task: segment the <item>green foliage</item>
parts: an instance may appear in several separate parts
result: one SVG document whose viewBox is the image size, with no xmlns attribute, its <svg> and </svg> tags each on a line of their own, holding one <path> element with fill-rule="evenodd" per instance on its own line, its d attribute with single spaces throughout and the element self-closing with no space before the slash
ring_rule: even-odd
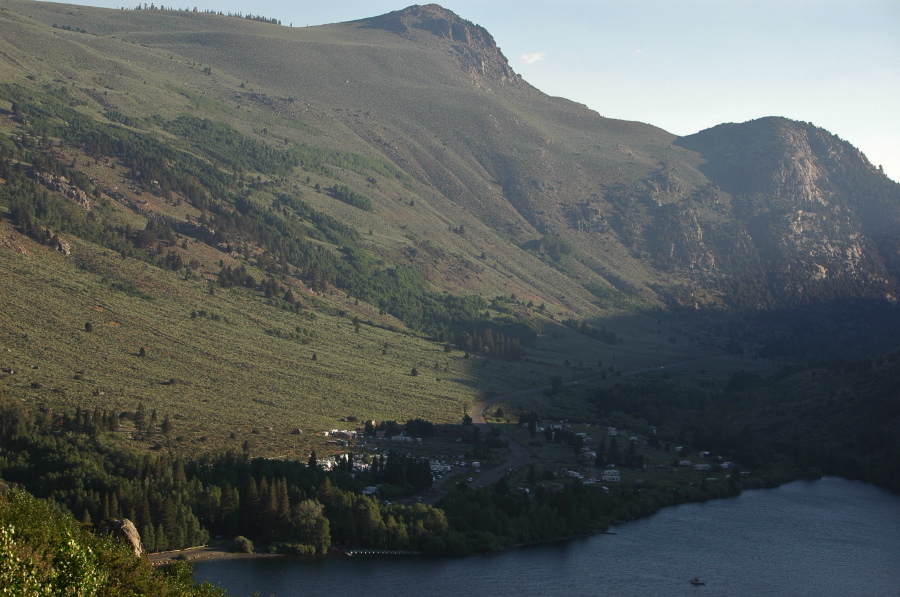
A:
<svg viewBox="0 0 900 597">
<path fill-rule="evenodd" d="M 0 187 L 0 203 L 7 206 L 9 219 L 26 234 L 41 243 L 55 247 L 59 242 L 57 233 L 67 233 L 112 249 L 125 255 L 136 255 L 135 247 L 124 232 L 102 222 L 92 212 L 88 212 L 73 202 L 49 192 L 32 178 L 36 172 L 47 172 L 48 163 L 39 164 L 38 155 L 32 156 L 18 153 L 19 160 L 30 159 L 33 164 L 30 168 L 22 166 L 21 161 L 13 165 L 9 158 L 0 157 L 0 177 L 7 179 L 5 184 Z"/>
<path fill-rule="evenodd" d="M 191 566 L 181 563 L 164 573 L 154 570 L 146 560 L 135 557 L 129 544 L 95 535 L 47 503 L 35 499 L 23 491 L 13 490 L 6 497 L 0 496 L 0 586 L 10 595 L 38 597 L 72 595 L 88 597 L 111 597 L 125 595 L 140 595 L 213 597 L 225 594 L 208 584 L 193 585 Z"/>
<path fill-rule="evenodd" d="M 481 329 L 474 329 L 470 332 L 464 331 L 458 335 L 456 345 L 458 349 L 470 352 L 482 353 L 496 357 L 511 360 L 519 360 L 523 354 L 523 345 L 533 340 L 536 335 L 531 327 L 521 324 L 514 324 L 503 326 L 486 325 Z"/>
<path fill-rule="evenodd" d="M 301 159 L 295 152 L 280 149 L 242 134 L 232 127 L 223 123 L 192 116 L 181 116 L 171 120 L 157 119 L 160 126 L 168 132 L 183 138 L 205 153 L 210 158 L 232 171 L 254 171 L 265 174 L 286 174 L 301 163 Z"/>
<path fill-rule="evenodd" d="M 3 504 L 2 519 L 0 526 L 0 580 L 4 591 L 12 595 L 33 596 L 74 594 L 92 597 L 98 594 L 105 580 L 98 564 L 97 557 L 90 546 L 91 541 L 80 532 L 78 538 L 73 525 L 62 524 L 63 528 L 48 528 L 47 519 L 59 516 L 37 503 L 25 504 L 28 497 L 20 492 L 13 492 L 8 504 Z M 63 531 L 56 536 L 49 535 L 51 531 Z"/>
<path fill-rule="evenodd" d="M 435 433 L 435 427 L 432 422 L 419 418 L 407 420 L 405 428 L 407 435 L 419 438 L 432 437 Z"/>
<path fill-rule="evenodd" d="M 566 256 L 572 253 L 573 249 L 572 245 L 567 241 L 556 235 L 547 235 L 542 238 L 539 245 L 540 251 L 547 254 L 553 261 L 558 263 Z"/>
<path fill-rule="evenodd" d="M 344 185 L 336 185 L 328 189 L 329 194 L 333 197 L 347 204 L 369 212 L 374 211 L 371 201 L 368 197 L 352 190 L 348 187 Z"/>
<path fill-rule="evenodd" d="M 241 535 L 237 535 L 233 540 L 232 544 L 231 551 L 237 553 L 253 553 L 254 549 L 253 542 L 249 539 Z"/>
<path fill-rule="evenodd" d="M 192 510 L 204 498 L 198 488 L 187 485 L 183 461 L 168 455 L 152 456 L 118 450 L 104 439 L 102 432 L 118 425 L 113 415 L 99 411 L 92 413 L 79 411 L 58 421 L 47 416 L 38 417 L 7 400 L 0 403 L 6 425 L 0 429 L 0 442 L 5 448 L 0 470 L 4 479 L 18 483 L 37 496 L 50 499 L 79 514 L 86 512 L 91 521 L 99 522 L 108 518 L 131 518 L 146 540 L 147 548 L 154 551 L 177 549 L 204 544 L 209 536 Z M 141 402 L 133 417 L 137 433 L 149 433 L 155 424 L 155 411 L 149 418 Z"/>
</svg>

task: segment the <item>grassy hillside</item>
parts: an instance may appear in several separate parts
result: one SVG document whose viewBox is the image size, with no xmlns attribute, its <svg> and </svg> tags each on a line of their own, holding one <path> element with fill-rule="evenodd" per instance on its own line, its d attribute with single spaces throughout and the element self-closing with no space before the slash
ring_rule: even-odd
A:
<svg viewBox="0 0 900 597">
<path fill-rule="evenodd" d="M 176 417 L 178 433 L 193 440 L 215 427 L 245 437 L 252 429 L 276 428 L 280 443 L 297 441 L 286 434 L 294 428 L 331 428 L 339 418 L 352 415 L 365 419 L 407 419 L 410 413 L 439 420 L 456 419 L 477 394 L 462 383 L 471 379 L 459 357 L 413 335 L 401 335 L 366 325 L 356 334 L 349 318 L 314 309 L 298 314 L 285 312 L 239 290 L 221 290 L 210 296 L 205 281 L 186 281 L 141 262 L 125 261 L 88 246 L 77 247 L 82 268 L 37 246 L 29 246 L 26 254 L 3 251 L 3 293 L 18 309 L 4 312 L 4 366 L 16 372 L 3 377 L 9 393 L 51 403 L 72 405 L 94 401 L 118 410 L 133 410 L 142 399 L 148 407 Z M 457 381 L 436 382 L 435 375 L 409 376 L 409 370 L 439 361 L 442 375 Z M 346 309 L 358 312 L 350 300 Z"/>
</svg>

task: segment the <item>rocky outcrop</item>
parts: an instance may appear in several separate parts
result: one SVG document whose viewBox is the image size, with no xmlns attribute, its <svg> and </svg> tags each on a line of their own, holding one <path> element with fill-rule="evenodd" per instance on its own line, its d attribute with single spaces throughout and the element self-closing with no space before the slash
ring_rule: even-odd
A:
<svg viewBox="0 0 900 597">
<path fill-rule="evenodd" d="M 45 172 L 35 171 L 32 175 L 36 181 L 50 190 L 58 193 L 87 209 L 91 208 L 90 200 L 87 194 L 82 190 L 69 184 L 67 178 L 54 176 Z"/>
<path fill-rule="evenodd" d="M 463 69 L 471 75 L 485 77 L 501 82 L 505 82 L 518 79 L 490 33 L 482 27 L 460 17 L 451 11 L 436 4 L 416 5 L 363 21 L 364 26 L 388 30 L 413 40 L 422 41 L 436 38 L 449 44 L 455 59 Z"/>
<path fill-rule="evenodd" d="M 781 118 L 765 118 L 745 123 L 720 125 L 678 140 L 676 144 L 698 152 L 706 161 L 699 168 L 714 185 L 732 196 L 731 208 L 721 212 L 748 232 L 759 263 L 773 280 L 770 290 L 776 296 L 784 294 L 796 297 L 825 291 L 823 284 L 831 285 L 827 293 L 838 294 L 848 288 L 866 288 L 855 291 L 886 296 L 894 292 L 900 278 L 900 269 L 891 257 L 899 246 L 895 239 L 900 217 L 898 186 L 873 167 L 856 148 L 824 130 L 810 124 Z M 731 264 L 746 268 L 752 265 L 733 253 L 731 242 L 724 235 L 716 248 Z"/>
<path fill-rule="evenodd" d="M 141 556 L 146 553 L 143 547 L 139 533 L 133 523 L 128 519 L 109 519 L 102 523 L 100 529 L 101 533 L 106 533 L 125 540 L 131 545 L 135 556 Z"/>
<path fill-rule="evenodd" d="M 67 256 L 71 254 L 71 248 L 70 244 L 61 238 L 57 234 L 54 238 L 55 243 L 54 248 L 59 252 Z"/>
</svg>

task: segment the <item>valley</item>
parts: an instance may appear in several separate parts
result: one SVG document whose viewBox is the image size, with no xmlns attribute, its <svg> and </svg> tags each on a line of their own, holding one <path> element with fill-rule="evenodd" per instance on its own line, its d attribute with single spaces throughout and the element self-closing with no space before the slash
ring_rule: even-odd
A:
<svg viewBox="0 0 900 597">
<path fill-rule="evenodd" d="M 681 138 L 648 124 L 610 119 L 566 99 L 549 97 L 517 75 L 486 30 L 437 5 L 417 6 L 353 22 L 301 28 L 213 13 L 171 9 L 119 10 L 8 0 L 0 15 L 0 480 L 54 502 L 89 528 L 109 518 L 133 518 L 152 551 L 187 548 L 215 536 L 250 535 L 262 548 L 299 555 L 358 546 L 456 554 L 497 551 L 515 545 L 596 532 L 672 504 L 729 495 L 806 476 L 838 474 L 897 490 L 900 320 L 900 188 L 851 144 L 812 124 L 775 117 L 719 126 Z M 435 494 L 428 462 L 484 462 L 484 475 L 456 469 Z M 703 455 L 707 468 L 678 470 L 680 449 Z M 596 481 L 607 470 L 623 471 L 616 484 Z M 360 493 L 378 484 L 378 500 Z"/>
</svg>

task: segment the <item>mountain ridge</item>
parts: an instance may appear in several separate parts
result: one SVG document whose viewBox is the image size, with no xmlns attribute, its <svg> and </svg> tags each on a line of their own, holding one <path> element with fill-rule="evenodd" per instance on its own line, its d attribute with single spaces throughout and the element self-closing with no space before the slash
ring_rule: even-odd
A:
<svg viewBox="0 0 900 597">
<path fill-rule="evenodd" d="M 614 357 L 636 370 L 685 359 L 737 359 L 740 355 L 803 359 L 878 352 L 897 342 L 891 327 L 877 324 L 896 310 L 900 191 L 850 145 L 806 123 L 768 118 L 679 137 L 648 124 L 609 119 L 569 100 L 549 97 L 513 73 L 489 34 L 437 6 L 414 7 L 372 19 L 302 29 L 192 11 L 117 11 L 10 0 L 0 13 L 0 144 L 4 153 L 3 238 L 13 268 L 26 272 L 30 258 L 46 280 L 28 280 L 29 293 L 47 298 L 46 310 L 65 311 L 60 293 L 40 288 L 57 278 L 93 294 L 62 315 L 66 330 L 90 322 L 106 291 L 120 312 L 149 312 L 110 321 L 123 329 L 102 353 L 127 370 L 121 380 L 106 370 L 91 390 L 113 392 L 120 407 L 133 409 L 133 396 L 153 396 L 165 405 L 184 392 L 209 393 L 216 383 L 214 354 L 223 344 L 239 348 L 268 378 L 262 385 L 241 373 L 226 400 L 262 392 L 266 412 L 297 404 L 322 426 L 345 415 L 402 418 L 403 405 L 435 420 L 450 420 L 485 393 L 540 384 L 555 375 L 574 376 Z M 76 368 L 68 354 L 45 373 L 6 380 L 15 395 L 59 401 L 46 387 L 77 395 Z M 25 323 L 9 319 L 9 329 L 48 340 L 32 344 L 10 335 L 7 346 L 26 361 L 73 344 L 30 308 Z M 175 332 L 145 346 L 152 358 L 132 359 L 147 328 L 139 319 L 161 322 L 176 316 Z M 155 354 L 179 355 L 188 348 L 199 353 L 195 372 Z M 485 53 L 494 66 L 473 71 L 460 44 Z M 409 371 L 436 370 L 432 387 L 419 390 Z M 373 400 L 361 396 L 366 375 L 392 380 L 378 386 Z M 343 396 L 327 406 L 309 406 L 307 395 L 323 400 L 335 388 Z M 475 368 L 498 356 L 524 359 L 492 369 Z M 849 327 L 881 335 L 841 343 Z M 297 394 L 292 366 L 310 386 Z M 355 380 L 350 390 L 333 381 L 338 375 Z M 228 350 L 222 359 L 237 364 L 242 356 Z M 198 325 L 209 325 L 208 335 L 191 336 Z M 192 404 L 191 417 L 213 407 Z M 262 403 L 240 406 L 241 417 Z M 65 194 L 88 199 L 77 206 Z"/>
<path fill-rule="evenodd" d="M 349 23 L 297 29 L 201 13 L 174 11 L 99 11 L 84 8 L 64 9 L 41 3 L 19 3 L 24 12 L 45 22 L 58 20 L 56 34 L 100 52 L 107 43 L 121 44 L 120 33 L 128 36 L 158 73 L 188 81 L 220 103 L 219 113 L 235 122 L 241 109 L 268 113 L 291 123 L 317 127 L 333 143 L 390 159 L 425 186 L 419 190 L 450 228 L 477 223 L 485 228 L 478 237 L 451 239 L 472 257 L 495 245 L 494 235 L 523 248 L 545 236 L 558 236 L 573 247 L 567 278 L 613 289 L 612 278 L 624 278 L 647 300 L 677 301 L 677 292 L 653 290 L 689 287 L 716 303 L 741 272 L 766 262 L 782 272 L 810 271 L 806 277 L 777 282 L 755 306 L 776 307 L 785 300 L 785 287 L 850 276 L 869 286 L 881 284 L 883 297 L 896 296 L 897 265 L 890 233 L 898 221 L 897 190 L 855 150 L 784 119 L 762 119 L 741 125 L 723 125 L 681 139 L 647 124 L 611 120 L 568 100 L 547 97 L 515 75 L 488 31 L 435 4 L 416 6 Z M 852 172 L 853 185 L 877 186 L 879 207 L 854 211 L 849 205 L 870 191 L 841 189 L 846 214 L 793 212 L 794 224 L 785 224 L 787 203 L 825 205 L 840 173 Z M 97 79 L 113 85 L 122 76 L 100 73 L 81 87 L 107 106 L 146 101 L 134 94 L 90 91 Z M 723 130 L 737 131 L 730 162 L 722 152 L 707 156 Z M 400 241 L 383 256 L 402 261 L 418 241 Z M 838 236 L 816 249 L 802 232 L 811 229 L 819 236 L 830 230 Z M 107 36 L 71 34 L 58 28 L 81 29 L 90 21 Z M 566 295 L 581 294 L 579 310 L 589 309 L 590 296 L 573 287 Z M 809 140 L 830 149 L 814 160 Z M 878 240 L 856 227 L 861 217 Z M 433 225 L 423 222 L 422 233 L 433 237 Z M 207 71 L 197 81 L 198 63 Z M 768 228 L 779 225 L 775 239 Z M 781 133 L 765 132 L 771 124 Z M 401 233 L 397 219 L 390 226 Z"/>
</svg>

